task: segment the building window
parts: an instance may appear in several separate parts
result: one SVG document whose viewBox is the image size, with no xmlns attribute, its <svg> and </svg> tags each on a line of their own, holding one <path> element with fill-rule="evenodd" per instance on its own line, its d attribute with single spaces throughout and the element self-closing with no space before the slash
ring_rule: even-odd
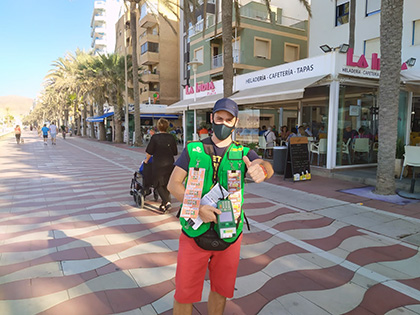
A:
<svg viewBox="0 0 420 315">
<path fill-rule="evenodd" d="M 299 60 L 299 49 L 300 49 L 299 45 L 292 44 L 288 43 L 285 43 L 284 48 L 284 62 L 292 62 L 298 60 Z"/>
<path fill-rule="evenodd" d="M 413 32 L 412 45 L 420 45 L 420 20 L 415 20 L 417 21 L 413 21 Z"/>
<path fill-rule="evenodd" d="M 379 38 L 374 38 L 369 40 L 365 40 L 364 43 L 364 54 L 365 56 L 370 58 L 373 52 L 378 54 L 378 57 L 380 57 L 380 38 L 378 37 Z"/>
<path fill-rule="evenodd" d="M 254 57 L 266 59 L 271 59 L 271 40 L 266 39 L 262 38 L 254 37 Z"/>
<path fill-rule="evenodd" d="M 196 49 L 194 52 L 194 58 L 198 60 L 199 62 L 203 63 L 203 48 L 198 48 L 200 49 Z"/>
<path fill-rule="evenodd" d="M 142 45 L 141 46 L 141 55 L 142 55 L 147 52 L 153 52 L 158 53 L 159 51 L 159 45 L 160 44 L 151 42 L 147 42 Z"/>
<path fill-rule="evenodd" d="M 335 25 L 338 26 L 345 24 L 349 22 L 349 1 L 337 0 L 336 7 L 336 21 Z"/>
<path fill-rule="evenodd" d="M 374 15 L 375 14 L 380 12 L 381 6 L 381 0 L 366 0 L 366 16 Z"/>
</svg>

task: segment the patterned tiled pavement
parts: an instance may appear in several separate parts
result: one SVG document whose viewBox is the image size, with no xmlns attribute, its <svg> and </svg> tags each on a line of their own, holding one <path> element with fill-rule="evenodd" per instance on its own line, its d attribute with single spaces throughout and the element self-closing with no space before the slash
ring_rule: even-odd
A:
<svg viewBox="0 0 420 315">
<path fill-rule="evenodd" d="M 171 314 L 179 230 L 174 207 L 171 213 L 164 215 L 157 213 L 158 203 L 148 199 L 144 210 L 137 208 L 128 192 L 132 174 L 144 157 L 144 148 L 134 149 L 78 138 L 58 139 L 57 146 L 45 145 L 35 133 L 25 132 L 25 144 L 18 146 L 10 136 L 0 140 L 0 314 Z M 401 206 L 345 194 L 338 190 L 355 187 L 359 184 L 314 176 L 310 182 L 292 183 L 275 176 L 267 183 L 246 185 L 245 210 L 251 224 L 251 231 L 245 231 L 234 298 L 227 302 L 225 314 L 410 314 L 420 314 L 420 203 Z M 207 314 L 206 302 L 210 286 L 206 280 L 202 302 L 194 305 L 194 314 Z"/>
</svg>

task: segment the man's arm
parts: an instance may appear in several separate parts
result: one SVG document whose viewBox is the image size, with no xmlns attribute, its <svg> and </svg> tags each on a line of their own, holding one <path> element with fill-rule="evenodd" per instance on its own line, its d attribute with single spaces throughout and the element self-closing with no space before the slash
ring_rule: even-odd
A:
<svg viewBox="0 0 420 315">
<path fill-rule="evenodd" d="M 176 166 L 175 167 L 172 173 L 167 187 L 170 192 L 178 201 L 182 203 L 183 201 L 185 190 L 184 181 L 188 173 L 180 167 Z M 219 214 L 222 212 L 218 209 L 207 205 L 200 205 L 199 215 L 203 222 L 207 223 L 208 222 L 213 222 L 217 223 L 217 218 L 215 214 Z"/>
<path fill-rule="evenodd" d="M 178 201 L 182 203 L 185 191 L 184 181 L 187 175 L 187 172 L 183 169 L 181 167 L 175 166 L 175 167 L 171 175 L 168 183 L 167 188 L 170 192 Z"/>
<path fill-rule="evenodd" d="M 247 156 L 244 156 L 243 159 L 248 169 L 247 174 L 253 179 L 255 183 L 260 183 L 265 180 L 270 178 L 274 173 L 271 163 L 267 162 L 262 159 L 256 159 L 251 162 Z"/>
</svg>

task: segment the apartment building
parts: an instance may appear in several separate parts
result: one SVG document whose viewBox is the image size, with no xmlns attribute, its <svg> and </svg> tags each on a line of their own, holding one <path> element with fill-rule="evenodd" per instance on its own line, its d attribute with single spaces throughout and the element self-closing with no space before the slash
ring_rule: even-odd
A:
<svg viewBox="0 0 420 315">
<path fill-rule="evenodd" d="M 284 15 L 284 9 L 271 5 L 273 25 L 270 20 L 265 3 L 254 1 L 241 1 L 240 12 L 240 20 L 237 22 L 235 11 L 233 13 L 233 48 L 234 74 L 238 75 L 305 58 L 307 57 L 308 25 L 307 20 L 301 20 L 294 17 L 306 10 L 298 4 L 294 7 L 294 12 L 289 11 L 293 16 Z M 221 1 L 217 9 L 215 1 L 208 1 L 206 24 L 203 37 L 204 20 L 202 20 L 203 2 L 197 11 L 197 23 L 188 28 L 184 60 L 184 84 L 191 85 L 189 79 L 191 74 L 187 63 L 194 58 L 203 63 L 197 70 L 197 82 L 203 83 L 222 79 L 223 69 L 223 55 L 221 13 Z M 217 25 L 214 25 L 218 14 Z"/>
<path fill-rule="evenodd" d="M 140 103 L 151 104 L 171 104 L 179 100 L 179 58 L 178 21 L 176 16 L 166 7 L 158 1 L 154 2 L 144 1 L 139 4 L 139 10 L 136 15 L 137 34 L 138 36 L 137 42 L 138 62 L 141 69 L 140 98 Z M 127 24 L 128 30 L 124 27 L 129 19 L 129 14 L 125 13 L 119 18 L 116 28 L 117 39 L 116 46 L 116 52 L 123 55 L 126 49 L 128 55 L 132 53 L 129 24 Z M 173 7 L 175 13 L 177 9 Z"/>
<path fill-rule="evenodd" d="M 116 38 L 115 25 L 119 17 L 120 10 L 123 5 L 124 0 L 103 0 L 101 1 L 94 1 L 94 5 L 91 23 L 91 36 L 92 40 L 91 45 L 95 55 L 104 54 L 109 54 L 114 52 Z"/>
</svg>

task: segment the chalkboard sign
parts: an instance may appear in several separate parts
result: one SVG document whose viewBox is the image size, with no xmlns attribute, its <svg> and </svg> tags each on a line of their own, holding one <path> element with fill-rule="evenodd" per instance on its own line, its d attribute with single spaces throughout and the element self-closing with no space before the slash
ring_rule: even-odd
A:
<svg viewBox="0 0 420 315">
<path fill-rule="evenodd" d="M 288 145 L 288 149 L 285 170 L 284 179 L 289 178 L 293 178 L 293 181 L 297 181 L 310 180 L 311 178 L 309 159 L 308 145 L 308 141 L 307 137 L 291 137 Z"/>
</svg>

